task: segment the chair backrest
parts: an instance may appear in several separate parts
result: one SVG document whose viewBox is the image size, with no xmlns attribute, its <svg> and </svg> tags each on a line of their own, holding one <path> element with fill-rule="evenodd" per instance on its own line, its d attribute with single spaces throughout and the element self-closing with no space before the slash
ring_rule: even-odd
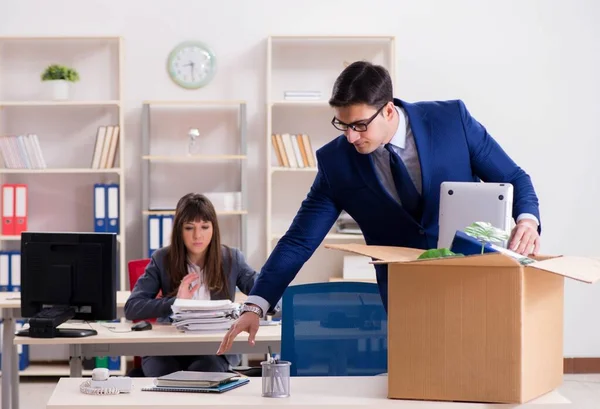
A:
<svg viewBox="0 0 600 409">
<path fill-rule="evenodd" d="M 129 278 L 130 288 L 132 291 L 138 279 L 144 274 L 146 266 L 149 264 L 150 260 L 149 258 L 144 259 L 132 260 L 128 262 L 128 272 Z"/>
<path fill-rule="evenodd" d="M 382 302 L 377 284 L 361 282 L 328 282 L 290 286 L 286 289 L 282 301 L 282 329 L 281 360 L 291 361 L 291 376 L 362 376 L 375 375 L 387 372 L 387 316 Z"/>
</svg>

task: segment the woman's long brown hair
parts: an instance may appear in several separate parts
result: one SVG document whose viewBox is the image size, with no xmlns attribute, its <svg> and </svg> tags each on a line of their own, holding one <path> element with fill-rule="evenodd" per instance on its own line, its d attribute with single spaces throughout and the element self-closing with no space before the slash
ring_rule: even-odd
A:
<svg viewBox="0 0 600 409">
<path fill-rule="evenodd" d="M 203 221 L 212 223 L 213 231 L 212 237 L 205 253 L 203 271 L 205 284 L 211 292 L 224 292 L 228 298 L 230 295 L 221 252 L 220 233 L 216 212 L 213 205 L 207 197 L 201 194 L 189 193 L 182 197 L 177 204 L 174 219 L 170 246 L 166 256 L 166 263 L 170 277 L 171 291 L 170 296 L 175 296 L 182 280 L 188 273 L 187 251 L 183 239 L 183 227 L 186 223 Z"/>
</svg>

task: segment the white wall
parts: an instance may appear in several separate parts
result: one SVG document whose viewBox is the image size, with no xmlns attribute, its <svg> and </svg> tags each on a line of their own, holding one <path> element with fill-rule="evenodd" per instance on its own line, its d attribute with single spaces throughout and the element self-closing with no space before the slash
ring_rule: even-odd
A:
<svg viewBox="0 0 600 409">
<path fill-rule="evenodd" d="M 0 35 L 123 35 L 125 42 L 125 82 L 127 149 L 127 234 L 129 258 L 139 257 L 140 215 L 140 103 L 146 99 L 246 99 L 249 103 L 249 166 L 251 173 L 249 260 L 258 269 L 265 258 L 264 204 L 265 156 L 265 73 L 266 37 L 271 34 L 389 34 L 397 36 L 397 70 L 396 95 L 407 100 L 462 98 L 473 113 L 523 168 L 531 174 L 541 201 L 543 229 L 543 252 L 595 256 L 600 256 L 596 231 L 600 230 L 600 221 L 595 212 L 600 195 L 600 185 L 590 180 L 598 175 L 598 119 L 600 112 L 600 56 L 598 50 L 600 3 L 591 0 L 561 1 L 402 1 L 306 0 L 299 2 L 252 0 L 214 2 L 186 0 L 70 1 L 19 0 L 0 3 Z M 600 356 L 600 287 L 568 282 L 566 299 L 565 354 L 569 356 Z M 220 69 L 212 84 L 199 91 L 190 92 L 175 87 L 165 73 L 165 59 L 172 47 L 183 39 L 197 39 L 207 42 L 216 52 Z"/>
</svg>

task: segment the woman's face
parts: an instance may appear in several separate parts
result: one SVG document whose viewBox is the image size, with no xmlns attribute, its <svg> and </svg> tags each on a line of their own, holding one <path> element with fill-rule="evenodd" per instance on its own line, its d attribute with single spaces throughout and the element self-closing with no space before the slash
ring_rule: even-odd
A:
<svg viewBox="0 0 600 409">
<path fill-rule="evenodd" d="M 197 221 L 195 222 L 187 222 L 183 224 L 183 238 L 184 244 L 187 250 L 191 255 L 198 256 L 203 255 L 212 239 L 213 231 L 213 227 L 211 221 Z"/>
</svg>

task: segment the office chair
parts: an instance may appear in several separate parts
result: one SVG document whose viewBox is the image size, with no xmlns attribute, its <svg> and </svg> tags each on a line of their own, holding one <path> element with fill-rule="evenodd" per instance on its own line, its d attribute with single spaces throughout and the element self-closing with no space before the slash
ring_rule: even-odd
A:
<svg viewBox="0 0 600 409">
<path fill-rule="evenodd" d="M 378 375 L 387 372 L 387 316 L 381 300 L 377 284 L 360 282 L 329 282 L 290 286 L 285 292 L 282 301 L 282 327 L 281 360 L 291 361 L 291 376 L 359 376 Z"/>
<path fill-rule="evenodd" d="M 128 274 L 129 278 L 130 290 L 134 290 L 133 289 L 138 279 L 144 274 L 146 266 L 149 264 L 150 260 L 149 258 L 144 259 L 132 260 L 128 262 Z M 142 370 L 141 365 L 141 356 L 134 356 L 132 370 L 128 374 L 128 376 L 133 377 L 144 377 Z M 159 298 L 161 295 L 160 291 L 156 298 Z M 153 322 L 157 320 L 148 320 Z"/>
</svg>

